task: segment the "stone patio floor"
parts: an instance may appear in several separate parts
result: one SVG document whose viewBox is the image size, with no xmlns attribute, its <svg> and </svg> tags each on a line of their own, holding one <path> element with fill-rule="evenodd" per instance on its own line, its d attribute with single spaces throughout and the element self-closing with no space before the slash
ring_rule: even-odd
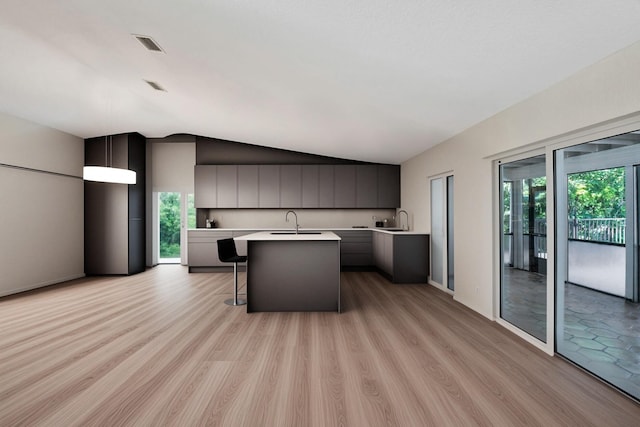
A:
<svg viewBox="0 0 640 427">
<path fill-rule="evenodd" d="M 557 336 L 556 351 L 560 354 L 633 396 L 640 399 L 640 304 L 630 302 L 622 298 L 606 294 L 576 285 L 567 283 L 565 287 L 565 299 L 563 319 L 565 324 L 562 333 Z M 546 337 L 546 276 L 519 270 L 508 268 L 505 271 L 506 284 L 503 288 L 502 299 L 502 318 L 544 341 Z"/>
</svg>

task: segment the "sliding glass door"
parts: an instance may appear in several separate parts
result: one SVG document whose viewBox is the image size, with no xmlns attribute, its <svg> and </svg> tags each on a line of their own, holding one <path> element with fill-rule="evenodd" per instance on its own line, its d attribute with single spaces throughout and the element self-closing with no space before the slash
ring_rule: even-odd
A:
<svg viewBox="0 0 640 427">
<path fill-rule="evenodd" d="M 500 303 L 500 317 L 520 329 L 541 341 L 546 343 L 547 291 L 546 280 L 547 270 L 546 223 L 546 167 L 545 156 L 541 155 L 500 165 L 500 212 L 502 232 L 501 238 Z"/>
<path fill-rule="evenodd" d="M 453 202 L 454 192 L 453 175 L 443 175 L 430 180 L 431 220 L 431 248 L 430 252 L 431 256 L 430 281 L 433 284 L 444 287 L 450 291 L 454 292 L 454 247 L 453 232 L 454 228 L 453 213 Z"/>
<path fill-rule="evenodd" d="M 556 351 L 560 354 L 635 397 L 640 399 L 640 306 L 638 302 L 638 196 L 640 153 L 640 134 L 631 133 L 557 150 L 555 156 L 557 237 L 556 308 Z"/>
</svg>

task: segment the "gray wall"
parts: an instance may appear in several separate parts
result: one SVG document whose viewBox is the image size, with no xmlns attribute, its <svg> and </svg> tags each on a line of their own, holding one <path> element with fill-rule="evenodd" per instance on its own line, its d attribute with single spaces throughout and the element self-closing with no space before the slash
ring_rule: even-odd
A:
<svg viewBox="0 0 640 427">
<path fill-rule="evenodd" d="M 82 167 L 84 163 L 84 141 L 74 136 L 11 116 L 0 113 L 0 163 L 29 169 L 22 169 L 0 166 L 0 276 L 0 295 L 6 295 L 84 276 L 84 189 L 82 177 Z"/>
</svg>

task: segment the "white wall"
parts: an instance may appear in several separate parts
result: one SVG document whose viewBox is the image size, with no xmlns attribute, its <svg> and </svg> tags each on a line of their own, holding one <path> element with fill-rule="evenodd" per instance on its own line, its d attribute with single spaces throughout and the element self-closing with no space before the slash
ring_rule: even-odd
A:
<svg viewBox="0 0 640 427">
<path fill-rule="evenodd" d="M 24 120 L 0 113 L 0 163 L 34 170 L 29 170 L 0 166 L 0 295 L 6 295 L 84 276 L 84 188 L 82 178 L 82 167 L 84 163 L 84 142 L 80 138 Z M 37 171 L 53 172 L 70 176 L 56 175 Z"/>
<path fill-rule="evenodd" d="M 403 207 L 413 214 L 416 231 L 429 231 L 430 225 L 428 177 L 451 170 L 455 176 L 454 215 L 455 237 L 455 299 L 489 318 L 493 317 L 493 286 L 499 279 L 493 276 L 493 204 L 492 156 L 526 151 L 529 145 L 545 146 L 544 140 L 620 118 L 640 111 L 640 43 L 636 43 L 538 94 L 468 129 L 447 141 L 401 164 Z"/>
<path fill-rule="evenodd" d="M 152 188 L 153 192 L 181 192 L 194 193 L 194 167 L 196 163 L 196 152 L 195 143 L 191 142 L 180 143 L 176 142 L 169 143 L 163 142 L 152 142 Z"/>
</svg>

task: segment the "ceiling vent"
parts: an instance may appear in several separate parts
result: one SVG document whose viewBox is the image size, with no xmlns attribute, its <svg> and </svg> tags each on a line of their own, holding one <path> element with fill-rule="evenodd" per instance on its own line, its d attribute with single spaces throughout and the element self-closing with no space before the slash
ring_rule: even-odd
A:
<svg viewBox="0 0 640 427">
<path fill-rule="evenodd" d="M 135 35 L 134 33 L 134 37 L 144 46 L 149 50 L 151 51 L 158 52 L 164 52 L 162 48 L 150 37 L 141 35 Z"/>
<path fill-rule="evenodd" d="M 155 82 L 151 81 L 145 80 L 146 83 L 154 89 L 158 91 L 162 91 L 167 92 L 162 86 Z"/>
</svg>

